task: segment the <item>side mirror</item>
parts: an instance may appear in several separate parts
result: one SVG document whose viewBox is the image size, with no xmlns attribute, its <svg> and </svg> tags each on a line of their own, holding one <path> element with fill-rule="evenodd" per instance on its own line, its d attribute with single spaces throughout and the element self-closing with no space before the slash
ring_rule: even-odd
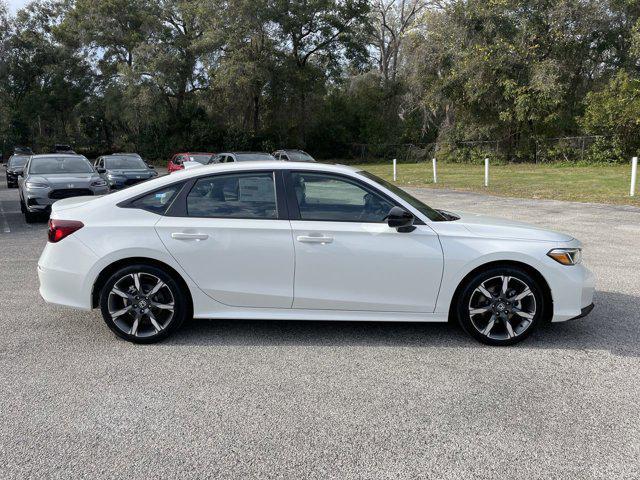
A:
<svg viewBox="0 0 640 480">
<path fill-rule="evenodd" d="M 102 174 L 106 173 L 106 169 L 105 168 L 97 167 L 96 170 L 98 174 Z"/>
<path fill-rule="evenodd" d="M 389 212 L 386 218 L 388 225 L 392 228 L 396 228 L 398 232 L 407 233 L 413 231 L 417 227 L 413 226 L 415 218 L 410 212 L 408 212 L 401 207 L 395 206 Z"/>
<path fill-rule="evenodd" d="M 151 164 L 148 163 L 146 164 L 148 168 L 153 169 L 155 169 L 155 167 Z"/>
</svg>

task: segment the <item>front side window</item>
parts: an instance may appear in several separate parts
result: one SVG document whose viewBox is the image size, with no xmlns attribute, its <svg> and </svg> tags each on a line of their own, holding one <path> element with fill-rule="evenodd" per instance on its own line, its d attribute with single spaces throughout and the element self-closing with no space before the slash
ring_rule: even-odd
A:
<svg viewBox="0 0 640 480">
<path fill-rule="evenodd" d="M 179 190 L 182 185 L 172 185 L 162 189 L 151 193 L 139 198 L 131 203 L 131 207 L 138 208 L 162 215 L 167 209 L 171 201 Z"/>
<path fill-rule="evenodd" d="M 394 205 L 380 195 L 344 177 L 316 173 L 294 172 L 291 175 L 292 184 L 298 205 L 301 220 L 382 223 Z"/>
<path fill-rule="evenodd" d="M 220 175 L 198 179 L 187 197 L 187 215 L 195 217 L 222 218 L 273 219 L 278 218 L 274 180 L 272 172 L 251 173 L 232 175 Z"/>
<path fill-rule="evenodd" d="M 392 192 L 418 210 L 432 221 L 448 221 L 447 217 L 438 211 L 430 207 L 400 188 L 385 180 L 366 171 L 360 171 L 357 173 L 363 176 L 378 183 Z"/>
</svg>

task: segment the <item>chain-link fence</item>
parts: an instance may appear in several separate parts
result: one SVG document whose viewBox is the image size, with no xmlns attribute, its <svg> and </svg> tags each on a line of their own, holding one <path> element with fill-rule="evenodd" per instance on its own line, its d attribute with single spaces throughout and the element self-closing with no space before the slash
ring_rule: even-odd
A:
<svg viewBox="0 0 640 480">
<path fill-rule="evenodd" d="M 610 136 L 583 136 L 530 139 L 518 141 L 512 139 L 506 140 L 442 142 L 415 144 L 411 143 L 397 144 L 367 144 L 355 143 L 350 145 L 348 160 L 358 163 L 372 163 L 394 159 L 402 163 L 412 163 L 429 161 L 433 158 L 443 161 L 461 163 L 480 163 L 487 157 L 493 162 L 506 163 L 539 163 L 562 162 L 580 163 L 625 161 L 627 160 L 615 150 L 615 139 Z"/>
</svg>

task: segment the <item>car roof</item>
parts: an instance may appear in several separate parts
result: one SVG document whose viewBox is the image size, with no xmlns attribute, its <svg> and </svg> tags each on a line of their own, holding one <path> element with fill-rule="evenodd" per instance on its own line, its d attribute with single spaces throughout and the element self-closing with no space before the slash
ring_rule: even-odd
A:
<svg viewBox="0 0 640 480">
<path fill-rule="evenodd" d="M 218 173 L 224 171 L 264 170 L 275 169 L 302 170 L 313 170 L 331 173 L 353 173 L 362 170 L 351 166 L 312 162 L 284 162 L 276 160 L 265 161 L 220 163 L 208 165 L 204 165 L 196 169 L 182 170 L 172 174 L 172 177 L 177 174 L 191 176 L 190 174 L 199 175 L 206 172 Z"/>
<path fill-rule="evenodd" d="M 144 194 L 149 193 L 167 186 L 191 179 L 216 174 L 263 170 L 293 170 L 297 171 L 306 170 L 352 175 L 361 169 L 343 165 L 309 162 L 286 162 L 274 160 L 266 161 L 236 162 L 211 164 L 189 169 L 178 170 L 169 175 L 160 176 L 148 181 L 115 192 L 94 201 L 96 202 L 114 204 Z"/>
<path fill-rule="evenodd" d="M 217 155 L 230 154 L 235 154 L 233 155 L 242 154 L 250 154 L 267 155 L 271 155 L 271 154 L 267 152 L 255 151 L 231 151 L 229 152 L 221 152 Z"/>
</svg>

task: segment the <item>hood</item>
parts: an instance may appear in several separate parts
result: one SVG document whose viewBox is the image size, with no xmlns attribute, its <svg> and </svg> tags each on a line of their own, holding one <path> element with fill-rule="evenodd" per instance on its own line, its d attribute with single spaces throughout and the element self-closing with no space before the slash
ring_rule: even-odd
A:
<svg viewBox="0 0 640 480">
<path fill-rule="evenodd" d="M 464 224 L 465 228 L 477 236 L 490 238 L 513 239 L 531 240 L 557 242 L 567 242 L 573 240 L 573 237 L 563 233 L 546 229 L 525 223 L 499 218 L 463 212 L 455 213 L 461 217 L 459 221 Z"/>
<path fill-rule="evenodd" d="M 148 169 L 112 169 L 107 170 L 107 174 L 115 176 L 121 176 L 135 178 L 146 178 L 151 176 L 154 174 Z"/>
<path fill-rule="evenodd" d="M 196 161 L 186 161 L 184 162 L 183 163 L 184 169 L 188 169 L 201 167 L 206 166 Z"/>
<path fill-rule="evenodd" d="M 80 173 L 76 174 L 60 174 L 38 175 L 29 175 L 29 181 L 38 182 L 38 181 L 47 183 L 53 187 L 66 188 L 81 188 L 89 186 L 91 182 L 98 180 L 100 177 L 95 173 Z"/>
</svg>

